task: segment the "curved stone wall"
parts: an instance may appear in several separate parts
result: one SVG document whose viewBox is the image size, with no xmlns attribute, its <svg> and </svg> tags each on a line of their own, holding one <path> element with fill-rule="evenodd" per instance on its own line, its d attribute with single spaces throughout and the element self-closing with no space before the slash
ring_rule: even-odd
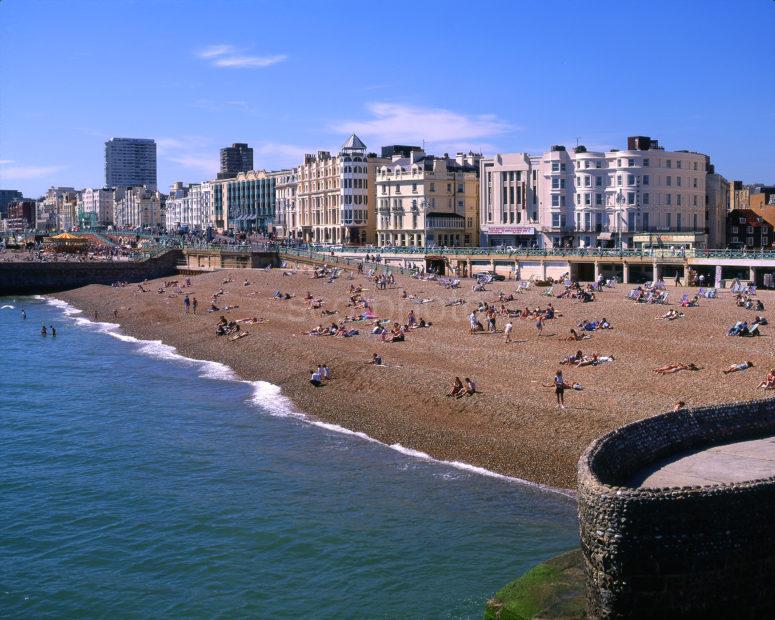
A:
<svg viewBox="0 0 775 620">
<path fill-rule="evenodd" d="M 761 400 L 741 404 L 704 408 L 660 415 L 622 427 L 595 441 L 583 454 L 579 463 L 578 492 L 580 535 L 586 570 L 589 615 L 596 618 L 649 618 L 700 617 L 750 618 L 775 617 L 775 478 L 714 486 L 671 488 L 635 488 L 625 485 L 633 476 L 647 466 L 669 456 L 724 443 L 759 438 L 775 434 L 775 400 Z"/>
</svg>

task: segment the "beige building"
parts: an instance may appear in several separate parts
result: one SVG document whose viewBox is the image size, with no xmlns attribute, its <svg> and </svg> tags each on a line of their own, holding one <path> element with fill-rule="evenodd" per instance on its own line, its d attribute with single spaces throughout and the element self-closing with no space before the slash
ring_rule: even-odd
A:
<svg viewBox="0 0 775 620">
<path fill-rule="evenodd" d="M 116 228 L 133 229 L 137 228 L 159 230 L 165 226 L 165 202 L 166 196 L 158 191 L 147 188 L 143 186 L 129 187 L 121 192 L 117 192 L 114 204 L 114 221 Z"/>
<path fill-rule="evenodd" d="M 299 214 L 297 208 L 298 174 L 298 169 L 278 170 L 275 185 L 276 234 L 278 239 L 283 238 L 290 239 L 295 238 L 299 223 Z"/>
<path fill-rule="evenodd" d="M 384 159 L 391 158 L 378 167 L 376 176 L 377 244 L 381 246 L 470 246 L 478 244 L 479 162 L 482 155 L 458 153 L 454 159 L 447 156 L 437 157 L 425 153 L 418 147 L 393 146 L 383 148 Z"/>
<path fill-rule="evenodd" d="M 354 134 L 342 146 L 339 153 L 334 155 L 327 151 L 318 151 L 316 155 L 305 154 L 304 163 L 297 167 L 296 220 L 293 236 L 306 242 L 357 245 L 375 242 L 375 219 L 374 215 L 375 193 L 375 168 L 384 162 L 382 158 L 369 157 L 364 143 Z"/>
</svg>

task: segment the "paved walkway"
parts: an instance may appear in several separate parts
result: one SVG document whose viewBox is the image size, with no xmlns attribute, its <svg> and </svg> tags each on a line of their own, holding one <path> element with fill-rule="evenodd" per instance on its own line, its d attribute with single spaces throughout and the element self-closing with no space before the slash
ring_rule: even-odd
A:
<svg viewBox="0 0 775 620">
<path fill-rule="evenodd" d="M 656 488 L 661 487 L 704 486 L 751 480 L 775 476 L 775 437 L 731 443 L 673 457 L 657 463 L 639 472 L 630 482 L 630 486 Z"/>
</svg>

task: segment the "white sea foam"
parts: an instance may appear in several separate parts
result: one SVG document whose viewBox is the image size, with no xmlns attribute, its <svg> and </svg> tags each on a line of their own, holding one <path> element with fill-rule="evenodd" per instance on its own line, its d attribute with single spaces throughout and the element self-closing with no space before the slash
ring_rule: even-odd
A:
<svg viewBox="0 0 775 620">
<path fill-rule="evenodd" d="M 11 305 L 2 305 L 4 306 L 0 306 L 0 309 L 15 309 L 15 306 Z"/>
<path fill-rule="evenodd" d="M 214 380 L 235 381 L 246 383 L 254 387 L 250 402 L 271 415 L 281 417 L 291 417 L 328 431 L 354 437 L 383 446 L 415 459 L 436 463 L 478 475 L 494 478 L 535 488 L 575 498 L 574 490 L 558 488 L 532 482 L 516 477 L 507 476 L 481 467 L 458 461 L 448 461 L 434 458 L 424 452 L 402 446 L 400 443 L 386 444 L 362 432 L 350 430 L 340 425 L 326 422 L 314 418 L 297 410 L 290 399 L 282 393 L 280 386 L 264 381 L 244 381 L 228 366 L 219 362 L 189 358 L 178 353 L 176 348 L 158 341 L 141 340 L 119 332 L 120 324 L 96 322 L 73 315 L 82 314 L 81 310 L 61 300 L 49 297 L 34 296 L 62 310 L 65 315 L 73 318 L 76 324 L 96 329 L 101 332 L 128 343 L 139 343 L 138 352 L 158 359 L 196 365 L 201 369 L 200 377 Z"/>
</svg>

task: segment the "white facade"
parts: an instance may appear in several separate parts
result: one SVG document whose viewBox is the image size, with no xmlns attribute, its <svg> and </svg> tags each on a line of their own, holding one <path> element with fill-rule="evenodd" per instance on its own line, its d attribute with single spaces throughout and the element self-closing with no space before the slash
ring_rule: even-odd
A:
<svg viewBox="0 0 775 620">
<path fill-rule="evenodd" d="M 114 197 L 114 190 L 110 188 L 86 188 L 80 194 L 79 211 L 86 213 L 93 213 L 100 224 L 105 225 L 111 225 L 113 221 Z"/>
<path fill-rule="evenodd" d="M 142 228 L 161 229 L 165 224 L 165 196 L 159 192 L 145 187 L 128 187 L 115 202 L 115 227 L 126 229 Z"/>
<path fill-rule="evenodd" d="M 185 227 L 192 231 L 206 229 L 210 219 L 210 182 L 186 185 L 181 182 L 177 182 L 170 187 L 170 192 L 165 204 L 165 228 L 170 232 Z"/>
<path fill-rule="evenodd" d="M 587 247 L 616 245 L 633 248 L 638 241 L 635 237 L 651 232 L 657 238 L 659 233 L 676 232 L 694 235 L 696 245 L 706 245 L 710 216 L 706 212 L 706 181 L 709 163 L 707 155 L 685 151 L 665 151 L 649 138 L 630 138 L 627 150 L 591 152 L 580 146 L 570 152 L 560 145 L 539 156 L 529 156 L 523 153 L 496 156 L 482 161 L 482 184 L 480 216 L 483 245 L 536 245 L 540 247 Z"/>
<path fill-rule="evenodd" d="M 37 228 L 43 230 L 67 230 L 73 227 L 76 215 L 78 197 L 78 193 L 73 187 L 50 187 L 45 196 L 38 202 L 37 211 Z"/>
<path fill-rule="evenodd" d="M 295 234 L 296 229 L 300 226 L 299 221 L 299 214 L 297 208 L 298 176 L 298 170 L 294 169 L 278 171 L 275 184 L 276 233 L 278 238 L 292 238 Z"/>
</svg>

